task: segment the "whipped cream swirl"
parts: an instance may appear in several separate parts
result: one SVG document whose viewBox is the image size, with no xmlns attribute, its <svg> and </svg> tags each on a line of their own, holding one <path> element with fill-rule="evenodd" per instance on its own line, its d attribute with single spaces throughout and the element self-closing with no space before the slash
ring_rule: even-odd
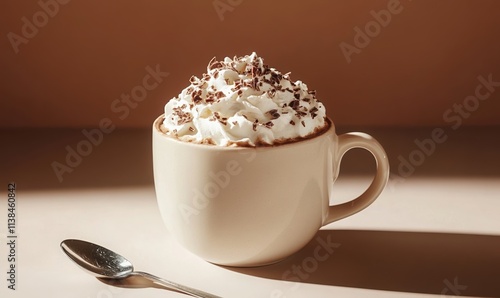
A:
<svg viewBox="0 0 500 298">
<path fill-rule="evenodd" d="M 289 73 L 283 74 L 263 63 L 263 59 L 253 53 L 243 57 L 226 58 L 222 61 L 217 61 L 214 57 L 207 66 L 207 73 L 200 78 L 192 76 L 190 80 L 191 84 L 176 97 L 171 99 L 165 106 L 165 116 L 162 131 L 183 141 L 224 146 L 250 146 L 273 145 L 291 142 L 312 136 L 327 127 L 325 106 L 315 98 L 315 90 L 308 90 L 307 85 L 300 81 L 291 81 Z"/>
</svg>

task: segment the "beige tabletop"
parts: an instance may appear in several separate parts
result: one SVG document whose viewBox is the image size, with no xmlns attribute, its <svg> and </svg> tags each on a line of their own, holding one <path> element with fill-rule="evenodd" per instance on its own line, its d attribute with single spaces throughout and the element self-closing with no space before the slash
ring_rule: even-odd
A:
<svg viewBox="0 0 500 298">
<path fill-rule="evenodd" d="M 149 130 L 118 130 L 108 135 L 68 171 L 58 176 L 53 168 L 54 162 L 65 164 L 68 148 L 76 148 L 84 137 L 81 130 L 5 130 L 0 133 L 2 143 L 0 152 L 2 187 L 0 202 L 0 297 L 80 297 L 84 298 L 157 297 L 185 297 L 181 294 L 154 288 L 128 288 L 111 286 L 100 282 L 75 266 L 60 250 L 59 243 L 66 238 L 77 238 L 101 244 L 126 256 L 138 269 L 224 297 L 465 297 L 500 297 L 500 160 L 497 156 L 500 148 L 499 128 L 465 128 L 448 134 L 445 142 L 438 144 L 418 161 L 418 143 L 431 137 L 433 129 L 373 129 L 363 129 L 376 137 L 385 147 L 391 162 L 391 178 L 387 188 L 373 205 L 356 215 L 324 227 L 306 247 L 294 255 L 276 264 L 257 268 L 227 268 L 208 263 L 186 251 L 174 242 L 163 225 L 156 203 L 152 177 L 150 135 Z M 356 150 L 346 155 L 340 177 L 335 186 L 334 204 L 358 195 L 368 185 L 374 166 L 368 153 Z M 7 183 L 16 182 L 16 291 L 7 289 L 9 242 L 7 226 Z M 315 252 L 320 249 L 325 253 L 319 259 Z M 339 133 L 357 128 L 341 128 Z"/>
</svg>

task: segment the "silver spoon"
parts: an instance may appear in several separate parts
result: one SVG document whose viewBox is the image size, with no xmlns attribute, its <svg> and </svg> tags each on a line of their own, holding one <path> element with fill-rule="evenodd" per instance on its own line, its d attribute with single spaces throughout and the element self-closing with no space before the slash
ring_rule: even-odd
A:
<svg viewBox="0 0 500 298">
<path fill-rule="evenodd" d="M 95 276 L 102 279 L 123 279 L 133 275 L 145 278 L 156 284 L 158 284 L 170 289 L 190 295 L 194 297 L 205 298 L 220 298 L 220 297 L 195 289 L 169 281 L 147 273 L 134 270 L 132 263 L 122 256 L 112 251 L 98 245 L 85 241 L 73 239 L 68 239 L 61 242 L 61 248 L 69 257 L 81 267 Z"/>
</svg>

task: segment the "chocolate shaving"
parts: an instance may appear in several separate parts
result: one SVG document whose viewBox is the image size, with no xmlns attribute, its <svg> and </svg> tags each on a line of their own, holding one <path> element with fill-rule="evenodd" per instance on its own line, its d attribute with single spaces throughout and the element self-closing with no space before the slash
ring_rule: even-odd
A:
<svg viewBox="0 0 500 298">
<path fill-rule="evenodd" d="M 197 95 L 196 94 L 193 98 L 193 100 L 196 104 L 202 101 L 202 100 L 201 96 Z"/>
<path fill-rule="evenodd" d="M 300 103 L 300 101 L 298 100 L 294 100 L 292 101 L 288 104 L 291 108 L 295 110 L 299 107 Z"/>
<path fill-rule="evenodd" d="M 219 62 L 221 61 L 216 61 L 216 57 L 213 57 L 209 63 L 207 68 L 210 70 L 216 69 L 220 69 L 223 68 L 223 63 Z"/>
<path fill-rule="evenodd" d="M 278 85 L 280 83 L 280 79 L 279 75 L 275 72 L 271 72 L 271 75 L 269 80 L 271 85 Z"/>
<path fill-rule="evenodd" d="M 257 91 L 260 91 L 260 89 L 258 85 L 258 81 L 259 82 L 257 77 L 256 77 L 252 80 L 251 85 L 251 87 Z"/>
<path fill-rule="evenodd" d="M 267 112 L 265 112 L 271 116 L 273 120 L 279 118 L 280 116 L 280 114 L 277 109 L 273 109 L 271 110 Z"/>
<path fill-rule="evenodd" d="M 184 105 L 181 107 L 174 107 L 173 110 L 173 115 L 177 116 L 178 118 L 176 125 L 182 125 L 186 123 L 191 122 L 193 118 L 192 114 L 189 112 L 184 112 L 182 109 L 183 106 L 185 109 L 186 105 Z M 174 120 L 174 116 L 170 119 Z"/>
<path fill-rule="evenodd" d="M 209 69 L 211 65 L 215 62 L 216 62 L 216 57 L 215 56 L 209 61 L 208 66 Z"/>
<path fill-rule="evenodd" d="M 318 108 L 317 107 L 313 107 L 309 112 L 310 112 L 312 119 L 314 119 L 317 115 Z"/>
<path fill-rule="evenodd" d="M 219 91 L 215 93 L 215 97 L 218 99 L 225 97 L 225 96 L 224 92 L 220 91 Z"/>
<path fill-rule="evenodd" d="M 256 119 L 252 126 L 252 128 L 255 132 L 257 130 L 258 120 Z"/>
<path fill-rule="evenodd" d="M 221 117 L 219 112 L 214 112 L 214 114 L 213 114 L 215 119 L 219 120 L 218 121 L 224 125 L 228 124 L 227 123 L 227 118 L 223 117 Z"/>
<path fill-rule="evenodd" d="M 297 110 L 295 115 L 300 119 L 301 117 L 306 116 L 307 116 L 307 113 L 306 112 Z"/>
</svg>

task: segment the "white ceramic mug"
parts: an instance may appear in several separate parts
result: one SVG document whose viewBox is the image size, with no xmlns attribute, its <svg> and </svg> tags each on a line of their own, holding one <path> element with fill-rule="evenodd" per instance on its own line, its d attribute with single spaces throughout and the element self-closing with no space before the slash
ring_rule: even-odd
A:
<svg viewBox="0 0 500 298">
<path fill-rule="evenodd" d="M 180 244 L 193 253 L 212 263 L 231 266 L 255 266 L 269 264 L 280 260 L 298 251 L 310 241 L 322 226 L 351 215 L 370 205 L 379 195 L 386 185 L 389 175 L 389 165 L 384 149 L 375 139 L 365 133 L 348 133 L 337 137 L 333 123 L 329 119 L 330 127 L 326 132 L 309 139 L 277 146 L 251 147 L 224 147 L 183 142 L 163 134 L 159 128 L 163 120 L 161 115 L 153 124 L 153 156 L 154 176 L 157 199 L 161 215 L 170 233 Z M 353 148 L 362 148 L 372 152 L 377 164 L 376 175 L 368 189 L 356 199 L 339 205 L 329 205 L 333 184 L 339 173 L 339 167 L 343 154 Z"/>
</svg>

